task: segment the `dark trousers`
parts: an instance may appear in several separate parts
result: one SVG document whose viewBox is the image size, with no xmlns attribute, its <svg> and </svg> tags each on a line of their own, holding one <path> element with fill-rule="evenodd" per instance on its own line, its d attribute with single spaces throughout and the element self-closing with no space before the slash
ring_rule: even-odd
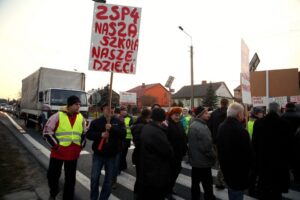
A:
<svg viewBox="0 0 300 200">
<path fill-rule="evenodd" d="M 158 188 L 153 186 L 145 186 L 142 184 L 141 183 L 138 187 L 139 193 L 138 191 L 137 200 L 164 200 L 166 195 L 166 190 L 162 188 Z"/>
<path fill-rule="evenodd" d="M 49 166 L 47 174 L 49 189 L 50 187 L 50 195 L 55 198 L 59 191 L 59 181 L 61 174 L 62 165 L 64 164 L 65 179 L 63 195 L 63 199 L 66 200 L 70 200 L 74 199 L 74 193 L 76 180 L 76 176 L 77 160 L 71 160 L 69 161 L 56 159 L 54 158 L 50 158 Z"/>
<path fill-rule="evenodd" d="M 250 196 L 254 197 L 258 197 L 258 179 L 257 181 L 258 177 L 257 172 L 255 170 L 251 170 L 250 172 L 249 179 L 249 187 L 248 192 Z"/>
<path fill-rule="evenodd" d="M 138 194 L 139 189 L 138 189 L 140 182 L 139 184 L 140 179 L 139 174 L 139 165 L 137 162 L 135 169 L 136 167 L 136 180 L 134 184 L 134 194 Z"/>
<path fill-rule="evenodd" d="M 282 200 L 282 193 L 274 190 L 262 189 L 264 190 L 260 190 L 259 195 L 259 199 L 262 200 Z"/>
<path fill-rule="evenodd" d="M 169 189 L 169 194 L 173 194 L 172 193 L 174 187 L 179 174 L 181 171 L 181 160 L 177 160 L 172 164 L 171 173 L 171 183 Z"/>
<path fill-rule="evenodd" d="M 120 163 L 120 171 L 122 171 L 126 169 L 127 169 L 127 163 L 126 159 L 129 147 L 130 147 L 131 143 L 131 139 L 125 139 L 123 142 L 122 147 L 122 151 Z"/>
<path fill-rule="evenodd" d="M 198 168 L 192 167 L 192 181 L 191 192 L 192 200 L 199 200 L 200 198 L 201 193 L 200 192 L 200 183 L 201 181 L 204 191 L 204 196 L 205 200 L 215 200 L 215 196 L 213 194 L 213 181 L 212 177 L 211 168 Z"/>
</svg>

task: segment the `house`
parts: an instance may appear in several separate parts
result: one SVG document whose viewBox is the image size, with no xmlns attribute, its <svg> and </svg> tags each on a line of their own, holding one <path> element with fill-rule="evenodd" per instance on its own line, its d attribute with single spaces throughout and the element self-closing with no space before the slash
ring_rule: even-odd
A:
<svg viewBox="0 0 300 200">
<path fill-rule="evenodd" d="M 138 86 L 127 91 L 128 92 L 136 93 L 137 97 L 137 104 L 138 108 L 141 108 L 145 106 L 150 106 L 155 103 L 157 103 L 161 105 L 163 107 L 169 107 L 171 99 L 171 97 L 170 93 L 164 86 L 159 83 L 151 84 L 147 84 L 147 86 L 144 82 L 142 85 Z"/>
<path fill-rule="evenodd" d="M 191 86 L 189 85 L 187 86 L 183 86 L 178 92 L 173 95 L 172 96 L 173 101 L 177 103 L 182 102 L 184 106 L 190 107 L 191 91 Z M 231 103 L 233 100 L 233 96 L 224 82 L 214 82 L 216 83 L 211 83 L 216 95 L 218 99 L 218 104 L 220 103 L 220 99 L 223 98 L 227 98 Z M 207 90 L 210 84 L 205 81 L 202 81 L 202 84 L 194 85 L 194 103 L 195 107 L 199 105 L 202 105 L 203 98 L 205 97 Z"/>
</svg>

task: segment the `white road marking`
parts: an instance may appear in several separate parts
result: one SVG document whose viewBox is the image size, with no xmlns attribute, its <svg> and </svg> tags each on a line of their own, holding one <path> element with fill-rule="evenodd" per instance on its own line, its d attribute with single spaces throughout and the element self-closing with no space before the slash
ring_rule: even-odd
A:
<svg viewBox="0 0 300 200">
<path fill-rule="evenodd" d="M 11 117 L 11 116 L 6 113 L 4 113 L 9 119 L 16 128 L 22 133 L 26 133 L 26 131 L 14 121 Z"/>
<path fill-rule="evenodd" d="M 83 149 L 80 153 L 80 155 L 83 155 L 90 154 L 88 151 L 84 150 Z"/>
<path fill-rule="evenodd" d="M 289 189 L 288 193 L 283 193 L 282 196 L 289 199 L 296 200 L 300 199 L 300 192 L 293 190 Z M 184 161 L 180 164 L 182 164 L 182 167 L 190 170 L 193 168 L 188 164 L 187 165 Z M 217 170 L 213 169 L 212 168 L 212 173 L 213 177 L 216 177 L 217 175 Z M 215 190 L 218 192 L 221 190 Z M 218 198 L 223 199 L 221 198 L 217 196 Z M 245 199 L 247 199 L 246 197 L 245 195 Z"/>
<path fill-rule="evenodd" d="M 131 150 L 135 148 L 135 147 L 132 143 L 131 146 L 128 148 Z"/>
</svg>

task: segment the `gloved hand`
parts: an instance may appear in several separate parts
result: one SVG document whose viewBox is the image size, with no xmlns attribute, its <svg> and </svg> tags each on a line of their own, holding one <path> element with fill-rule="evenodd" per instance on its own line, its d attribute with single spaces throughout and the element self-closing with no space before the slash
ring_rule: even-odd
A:
<svg viewBox="0 0 300 200">
<path fill-rule="evenodd" d="M 103 138 L 107 139 L 109 136 L 109 135 L 108 131 L 104 131 L 106 132 L 102 132 L 102 138 Z"/>
</svg>

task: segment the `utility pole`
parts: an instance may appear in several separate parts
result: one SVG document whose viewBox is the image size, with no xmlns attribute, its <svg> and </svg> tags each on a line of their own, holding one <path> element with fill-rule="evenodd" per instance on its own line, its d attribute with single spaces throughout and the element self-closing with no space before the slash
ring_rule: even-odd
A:
<svg viewBox="0 0 300 200">
<path fill-rule="evenodd" d="M 194 107 L 194 85 L 193 70 L 193 47 L 192 36 L 185 31 L 184 30 L 180 25 L 179 28 L 179 29 L 184 32 L 188 37 L 189 35 L 190 41 L 191 39 L 190 52 L 190 66 L 191 70 L 190 68 L 191 74 L 191 103 L 190 107 L 192 107 L 189 109 L 193 109 Z"/>
</svg>

